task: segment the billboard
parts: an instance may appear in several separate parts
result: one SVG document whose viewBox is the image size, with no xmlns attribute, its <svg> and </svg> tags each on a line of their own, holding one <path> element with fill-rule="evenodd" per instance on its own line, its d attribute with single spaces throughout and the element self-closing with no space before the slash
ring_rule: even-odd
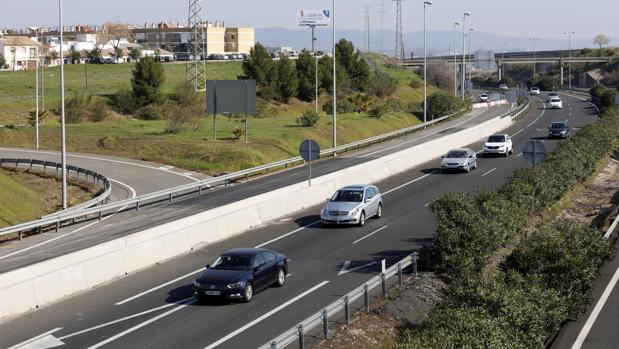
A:
<svg viewBox="0 0 619 349">
<path fill-rule="evenodd" d="M 297 12 L 298 24 L 300 26 L 330 26 L 330 10 L 301 10 Z"/>
</svg>

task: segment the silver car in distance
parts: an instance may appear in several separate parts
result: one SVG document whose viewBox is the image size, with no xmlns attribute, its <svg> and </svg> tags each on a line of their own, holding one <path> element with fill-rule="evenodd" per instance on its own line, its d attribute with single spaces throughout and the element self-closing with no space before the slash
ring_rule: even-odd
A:
<svg viewBox="0 0 619 349">
<path fill-rule="evenodd" d="M 376 186 L 370 185 L 353 185 L 341 188 L 328 200 L 326 205 L 321 212 L 321 220 L 323 225 L 336 224 L 346 224 L 364 226 L 366 219 L 373 217 L 381 218 L 383 210 L 382 197 L 380 192 Z"/>
</svg>

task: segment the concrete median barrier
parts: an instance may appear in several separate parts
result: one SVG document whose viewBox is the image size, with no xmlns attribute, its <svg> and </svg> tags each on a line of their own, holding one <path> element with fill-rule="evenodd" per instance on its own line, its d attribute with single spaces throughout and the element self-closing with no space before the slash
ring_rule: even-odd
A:
<svg viewBox="0 0 619 349">
<path fill-rule="evenodd" d="M 455 146 L 462 146 L 479 141 L 491 134 L 507 128 L 511 123 L 511 118 L 495 118 L 469 128 L 357 165 L 313 179 L 311 187 L 305 182 L 295 184 L 171 222 L 92 247 L 0 275 L 0 299 L 4 300 L 0 312 L 1 321 L 59 300 L 70 295 L 89 289 L 188 252 L 193 248 L 226 239 L 308 207 L 320 204 L 338 188 L 350 184 L 377 182 L 439 157 Z"/>
</svg>

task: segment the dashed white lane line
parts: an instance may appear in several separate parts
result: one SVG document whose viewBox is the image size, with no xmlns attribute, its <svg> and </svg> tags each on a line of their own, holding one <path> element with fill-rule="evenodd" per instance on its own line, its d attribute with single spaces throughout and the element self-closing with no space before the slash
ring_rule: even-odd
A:
<svg viewBox="0 0 619 349">
<path fill-rule="evenodd" d="M 128 206 L 123 206 L 116 211 L 112 214 L 101 219 L 101 221 L 95 221 L 88 224 L 84 226 L 72 231 L 42 242 L 14 252 L 1 256 L 0 255 L 0 260 L 28 251 L 47 244 L 74 234 L 79 232 L 96 224 L 106 220 L 110 218 L 120 211 Z M 112 182 L 119 184 L 129 189 L 131 193 L 131 198 L 136 198 L 136 191 L 130 186 L 117 180 L 111 178 L 107 178 Z"/>
<path fill-rule="evenodd" d="M 426 174 L 424 175 L 408 182 L 387 191 L 382 194 L 384 196 L 389 194 L 395 191 L 407 186 L 420 180 L 428 177 L 432 175 L 436 174 L 436 172 L 432 172 L 428 174 Z"/>
<path fill-rule="evenodd" d="M 71 154 L 67 154 L 67 157 L 71 157 L 78 158 L 101 161 L 121 164 L 139 167 L 146 168 L 159 171 L 162 171 L 178 175 L 193 180 L 191 181 L 199 182 L 200 180 L 179 172 L 164 170 L 164 167 L 169 169 L 174 167 L 172 166 L 156 167 L 140 164 L 125 161 L 108 159 L 104 158 L 95 157 L 79 155 Z M 52 155 L 57 155 L 57 152 L 34 150 L 18 149 L 0 148 L 0 150 L 5 151 L 33 153 Z"/>
<path fill-rule="evenodd" d="M 201 272 L 205 269 L 204 268 L 200 268 L 184 275 L 164 283 L 145 291 L 131 297 L 125 299 L 114 304 L 117 305 L 121 305 L 133 300 L 167 286 L 183 279 Z"/>
<path fill-rule="evenodd" d="M 310 289 L 295 297 L 275 308 L 252 321 L 225 336 L 209 345 L 204 349 L 212 349 L 216 347 L 241 333 L 260 322 L 276 313 L 309 294 L 329 283 L 329 281 L 323 281 Z"/>
<path fill-rule="evenodd" d="M 494 168 L 488 171 L 483 174 L 482 173 L 482 177 L 483 177 L 491 173 L 497 169 L 498 168 Z"/>
<path fill-rule="evenodd" d="M 317 220 L 305 226 L 303 226 L 290 232 L 273 239 L 258 245 L 254 247 L 257 248 L 261 248 L 272 243 L 287 237 L 294 234 L 298 232 L 306 229 L 310 227 L 318 224 L 322 221 L 318 220 Z"/>
<path fill-rule="evenodd" d="M 387 225 L 384 226 L 376 230 L 369 234 L 368 234 L 361 238 L 357 240 L 352 243 L 353 245 L 375 234 L 387 228 L 389 226 Z"/>
<path fill-rule="evenodd" d="M 539 116 L 538 118 L 537 118 L 527 125 L 526 128 L 528 128 L 537 122 L 540 118 Z"/>
<path fill-rule="evenodd" d="M 524 128 L 520 130 L 513 134 L 512 137 L 514 137 L 524 131 L 526 130 Z"/>
</svg>

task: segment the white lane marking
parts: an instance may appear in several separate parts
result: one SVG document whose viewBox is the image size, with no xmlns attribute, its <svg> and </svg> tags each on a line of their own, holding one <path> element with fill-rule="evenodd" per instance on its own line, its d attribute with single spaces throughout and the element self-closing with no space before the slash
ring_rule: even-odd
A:
<svg viewBox="0 0 619 349">
<path fill-rule="evenodd" d="M 207 346 L 205 349 L 211 349 L 216 347 L 234 337 L 267 318 L 283 309 L 293 303 L 329 283 L 329 281 L 323 281 L 317 285 L 288 301 L 266 313 L 252 321 L 232 332 L 220 339 Z"/>
<path fill-rule="evenodd" d="M 615 272 L 612 278 L 594 308 L 580 332 L 576 340 L 570 349 L 580 349 L 582 345 L 586 339 L 594 323 L 599 315 L 605 304 L 616 284 L 619 279 L 619 267 Z"/>
<path fill-rule="evenodd" d="M 145 291 L 131 297 L 125 299 L 114 304 L 117 305 L 121 305 L 133 300 L 167 286 L 171 284 L 196 274 L 204 270 L 205 270 L 205 268 L 201 268 L 199 269 L 191 272 L 179 277 L 164 283 Z"/>
<path fill-rule="evenodd" d="M 113 341 L 126 335 L 152 323 L 158 320 L 174 313 L 175 312 L 180 310 L 196 302 L 193 298 L 192 300 L 188 301 L 184 304 L 178 306 L 166 312 L 152 318 L 139 324 L 117 334 L 88 348 L 89 349 L 95 349 L 100 347 Z"/>
<path fill-rule="evenodd" d="M 373 152 L 361 155 L 360 157 L 367 157 L 395 148 L 429 137 L 458 126 L 471 120 L 481 115 L 490 110 L 488 109 L 484 111 L 474 115 L 468 119 L 462 121 L 447 128 L 441 130 L 437 130 L 426 135 L 413 139 L 400 143 L 396 144 L 392 146 L 377 150 Z"/>
<path fill-rule="evenodd" d="M 483 177 L 491 173 L 497 169 L 498 168 L 494 168 L 490 170 L 483 174 L 482 173 L 482 177 Z"/>
<path fill-rule="evenodd" d="M 101 219 L 101 221 L 95 221 L 88 224 L 84 226 L 72 231 L 42 242 L 14 252 L 1 256 L 0 255 L 0 260 L 31 250 L 41 246 L 71 235 L 104 221 L 112 217 L 122 210 L 128 206 L 123 206 L 116 211 L 112 214 Z M 126 187 L 130 190 L 132 197 L 130 198 L 136 198 L 136 193 L 134 189 L 126 184 L 111 178 L 107 178 L 112 182 L 114 182 Z"/>
<path fill-rule="evenodd" d="M 125 183 L 122 182 L 115 179 L 109 178 L 107 179 L 110 180 L 110 181 L 121 185 L 122 186 L 126 187 L 131 193 L 131 198 L 135 198 L 137 195 L 136 191 L 130 186 Z"/>
<path fill-rule="evenodd" d="M 537 122 L 540 118 L 539 116 L 538 118 L 537 118 L 527 125 L 526 128 L 530 127 L 531 126 Z"/>
<path fill-rule="evenodd" d="M 79 158 L 116 163 L 121 164 L 140 167 L 145 168 L 156 170 L 163 171 L 175 174 L 192 180 L 198 183 L 200 180 L 184 174 L 172 171 L 163 170 L 161 167 L 156 167 L 124 161 L 108 159 L 96 157 L 85 156 L 81 155 L 67 154 L 68 157 L 72 157 Z M 45 151 L 12 149 L 6 148 L 0 148 L 0 150 L 5 151 L 19 152 L 44 154 L 51 155 L 58 155 L 58 153 L 56 152 Z M 165 166 L 169 169 L 173 168 L 173 166 Z"/>
<path fill-rule="evenodd" d="M 162 306 L 157 307 L 131 315 L 111 321 L 76 332 L 60 337 L 58 339 L 62 340 L 86 333 L 105 327 L 115 324 L 138 317 L 144 315 L 164 309 L 177 305 L 186 303 L 191 301 L 195 299 L 194 297 L 190 297 L 178 301 L 174 303 L 170 303 Z"/>
<path fill-rule="evenodd" d="M 512 137 L 514 137 L 525 130 L 524 128 L 520 130 L 513 134 Z"/>
<path fill-rule="evenodd" d="M 523 155 L 522 152 L 518 154 L 517 157 L 521 157 Z"/>
<path fill-rule="evenodd" d="M 389 194 L 404 187 L 416 182 L 420 180 L 430 176 L 434 174 L 436 174 L 436 172 L 432 172 L 432 173 L 427 174 L 410 181 L 399 186 L 382 193 L 382 196 L 388 195 Z"/>
<path fill-rule="evenodd" d="M 387 228 L 389 226 L 387 225 L 384 226 L 365 236 L 357 240 L 352 243 L 353 245 L 375 234 Z"/>
<path fill-rule="evenodd" d="M 285 238 L 298 232 L 304 230 L 321 222 L 320 220 L 317 220 L 305 226 L 299 228 L 290 232 L 273 239 L 256 246 L 254 247 L 256 248 L 260 248 L 270 244 L 279 240 Z"/>
<path fill-rule="evenodd" d="M 348 265 L 349 266 L 351 262 L 346 260 L 340 271 L 338 274 L 338 276 L 339 276 L 352 272 L 368 267 L 372 265 L 378 264 L 378 262 L 372 262 L 350 269 L 348 269 Z"/>
<path fill-rule="evenodd" d="M 58 346 L 65 344 L 59 340 L 51 334 L 62 329 L 62 327 L 58 327 L 49 331 L 27 340 L 8 348 L 9 349 L 20 349 L 51 348 Z"/>
</svg>

